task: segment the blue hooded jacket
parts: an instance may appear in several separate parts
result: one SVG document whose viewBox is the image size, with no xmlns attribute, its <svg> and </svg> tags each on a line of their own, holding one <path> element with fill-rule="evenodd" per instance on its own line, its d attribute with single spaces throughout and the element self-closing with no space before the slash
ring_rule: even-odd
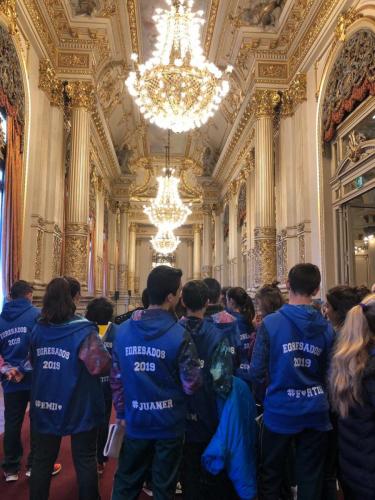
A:
<svg viewBox="0 0 375 500">
<path fill-rule="evenodd" d="M 111 323 L 102 339 L 104 346 L 112 357 L 112 352 L 114 340 L 117 332 L 118 326 L 113 323 Z M 101 376 L 100 379 L 102 386 L 104 397 L 106 401 L 112 400 L 112 392 L 110 386 L 110 379 L 109 375 L 105 376 Z"/>
<path fill-rule="evenodd" d="M 210 370 L 213 357 L 217 348 L 221 345 L 225 338 L 225 333 L 217 329 L 213 322 L 206 318 L 203 320 L 192 317 L 190 318 L 183 318 L 180 322 L 191 336 L 196 347 L 201 367 L 203 379 L 202 387 L 193 395 L 187 397 L 187 412 L 186 435 L 186 442 L 191 442 L 204 443 L 209 442 L 216 430 L 218 423 L 218 412 L 216 402 L 216 395 L 214 388 L 213 379 Z"/>
<path fill-rule="evenodd" d="M 33 372 L 31 396 L 31 415 L 36 432 L 64 436 L 88 431 L 104 423 L 104 400 L 100 377 L 91 375 L 84 364 L 79 358 L 80 349 L 85 339 L 97 329 L 95 324 L 83 318 L 73 320 L 60 324 L 49 324 L 37 323 L 31 335 L 31 356 L 33 367 Z"/>
<path fill-rule="evenodd" d="M 293 434 L 309 428 L 325 431 L 332 429 L 329 418 L 329 405 L 326 390 L 326 381 L 330 355 L 334 337 L 334 332 L 331 326 L 316 309 L 311 306 L 299 306 L 286 304 L 278 312 L 268 315 L 264 320 L 258 333 L 251 364 L 250 373 L 253 381 L 260 384 L 264 382 L 265 376 L 268 370 L 269 383 L 264 402 L 264 423 L 273 432 L 284 434 Z"/>
<path fill-rule="evenodd" d="M 239 349 L 240 364 L 240 368 L 244 373 L 248 372 L 250 365 L 250 345 L 251 335 L 254 331 L 253 325 L 248 321 L 244 315 L 238 312 L 233 311 L 229 310 L 229 313 L 236 318 L 240 335 L 240 343 L 241 345 Z M 241 377 L 241 373 L 237 374 L 242 378 L 249 378 L 247 377 Z"/>
<path fill-rule="evenodd" d="M 2 382 L 4 393 L 29 390 L 31 386 L 31 372 L 23 370 L 28 359 L 30 343 L 30 334 L 40 314 L 40 310 L 33 306 L 30 301 L 24 298 L 20 298 L 5 303 L 3 310 L 0 316 L 0 354 L 6 363 L 17 368 L 24 373 L 24 377 L 21 382 L 17 383 L 4 380 Z"/>
<path fill-rule="evenodd" d="M 193 345 L 190 337 L 172 314 L 161 309 L 149 309 L 134 317 L 119 326 L 114 343 L 113 354 L 114 367 L 119 368 L 124 393 L 125 407 L 125 418 L 127 426 L 127 435 L 134 439 L 174 439 L 183 436 L 185 430 L 186 410 L 186 401 L 184 391 L 184 381 L 181 377 L 181 358 L 184 354 L 186 346 Z M 198 381 L 200 373 L 198 360 L 194 349 L 195 357 L 193 362 Z"/>
<path fill-rule="evenodd" d="M 236 490 L 239 497 L 244 500 L 251 500 L 255 498 L 257 493 L 256 462 L 256 408 L 254 399 L 247 384 L 237 377 L 233 377 L 232 390 L 223 407 L 220 417 L 220 422 L 216 432 L 202 457 L 202 465 L 212 474 L 216 475 L 225 469 Z"/>
</svg>

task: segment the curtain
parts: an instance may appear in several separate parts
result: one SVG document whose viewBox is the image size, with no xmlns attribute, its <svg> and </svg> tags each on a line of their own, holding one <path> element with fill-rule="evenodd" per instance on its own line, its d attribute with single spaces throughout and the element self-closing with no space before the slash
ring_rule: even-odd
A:
<svg viewBox="0 0 375 500">
<path fill-rule="evenodd" d="M 13 282 L 19 279 L 20 275 L 21 262 L 22 212 L 21 206 L 22 202 L 22 129 L 17 119 L 17 109 L 10 104 L 8 99 L 0 87 L 0 106 L 6 109 L 7 117 L 7 143 L 5 171 L 4 207 L 3 216 L 2 239 L 2 263 L 3 289 L 4 293 L 8 293 Z"/>
</svg>

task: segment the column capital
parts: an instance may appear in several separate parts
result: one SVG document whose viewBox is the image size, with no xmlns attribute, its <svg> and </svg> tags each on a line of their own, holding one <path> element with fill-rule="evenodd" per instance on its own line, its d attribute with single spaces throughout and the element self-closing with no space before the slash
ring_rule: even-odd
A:
<svg viewBox="0 0 375 500">
<path fill-rule="evenodd" d="M 208 204 L 204 204 L 202 207 L 203 214 L 206 215 L 210 215 L 212 214 L 213 206 L 214 205 Z"/>
<path fill-rule="evenodd" d="M 137 224 L 133 222 L 131 222 L 129 228 L 131 232 L 136 232 L 137 230 Z"/>
<path fill-rule="evenodd" d="M 265 117 L 272 117 L 274 113 L 274 110 L 279 103 L 281 98 L 279 93 L 275 90 L 263 89 L 256 89 L 254 94 L 252 98 L 256 118 Z"/>
<path fill-rule="evenodd" d="M 94 103 L 94 88 L 92 82 L 88 81 L 72 81 L 67 83 L 65 87 L 66 92 L 71 101 L 72 108 L 84 108 L 88 110 L 92 110 Z"/>
<path fill-rule="evenodd" d="M 130 208 L 130 203 L 128 202 L 122 202 L 119 206 L 120 212 L 121 214 L 125 213 L 128 213 Z"/>
<path fill-rule="evenodd" d="M 216 216 L 220 216 L 223 212 L 223 203 L 221 202 L 218 203 L 213 205 L 213 211 L 215 215 Z"/>
<path fill-rule="evenodd" d="M 293 79 L 288 89 L 282 93 L 281 102 L 281 113 L 283 117 L 292 116 L 295 112 L 296 107 L 301 103 L 307 99 L 307 78 L 305 73 L 298 73 Z"/>
<path fill-rule="evenodd" d="M 200 224 L 194 224 L 193 227 L 193 231 L 194 233 L 198 233 L 198 232 L 200 233 L 202 229 L 202 225 Z"/>
<path fill-rule="evenodd" d="M 45 92 L 48 96 L 52 105 L 59 107 L 63 107 L 64 103 L 63 96 L 64 86 L 61 80 L 56 77 L 56 73 L 49 59 L 44 59 L 40 61 L 39 68 L 39 88 Z"/>
</svg>

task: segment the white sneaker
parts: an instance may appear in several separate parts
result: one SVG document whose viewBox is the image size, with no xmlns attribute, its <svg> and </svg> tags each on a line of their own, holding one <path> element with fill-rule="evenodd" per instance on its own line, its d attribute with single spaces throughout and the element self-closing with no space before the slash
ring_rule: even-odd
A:
<svg viewBox="0 0 375 500">
<path fill-rule="evenodd" d="M 182 494 L 182 487 L 180 482 L 177 482 L 175 494 L 179 494 L 178 495 Z"/>
<path fill-rule="evenodd" d="M 14 472 L 4 472 L 4 477 L 6 482 L 14 482 L 18 480 L 19 478 L 19 477 L 18 473 Z"/>
</svg>

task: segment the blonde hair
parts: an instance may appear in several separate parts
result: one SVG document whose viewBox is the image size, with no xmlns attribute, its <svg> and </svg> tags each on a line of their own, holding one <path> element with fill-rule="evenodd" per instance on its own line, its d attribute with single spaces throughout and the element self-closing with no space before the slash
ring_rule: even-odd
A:
<svg viewBox="0 0 375 500">
<path fill-rule="evenodd" d="M 369 356 L 369 351 L 374 344 L 375 336 L 375 294 L 370 294 L 360 304 L 354 307 L 348 312 L 344 325 L 339 334 L 332 361 L 329 380 L 331 400 L 333 408 L 341 417 L 345 417 L 349 414 L 349 409 L 356 403 L 362 404 L 362 378 Z"/>
</svg>

